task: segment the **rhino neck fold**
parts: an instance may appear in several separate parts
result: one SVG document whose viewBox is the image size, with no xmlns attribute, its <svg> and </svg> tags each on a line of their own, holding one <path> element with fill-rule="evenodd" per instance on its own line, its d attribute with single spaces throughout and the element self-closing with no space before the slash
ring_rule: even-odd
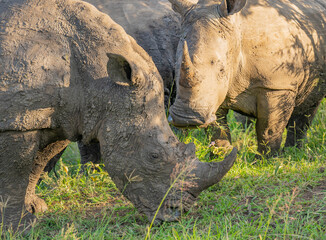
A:
<svg viewBox="0 0 326 240">
<path fill-rule="evenodd" d="M 107 78 L 103 78 L 101 79 L 95 80 L 85 86 L 84 87 L 83 95 L 84 101 L 81 107 L 82 111 L 81 121 L 82 121 L 81 128 L 80 132 L 82 133 L 84 143 L 87 143 L 94 139 L 97 139 L 98 132 L 101 126 L 108 119 L 112 119 L 112 123 L 116 121 L 121 120 L 116 112 L 119 107 L 119 96 L 118 92 L 112 89 L 112 84 L 109 83 Z"/>
</svg>

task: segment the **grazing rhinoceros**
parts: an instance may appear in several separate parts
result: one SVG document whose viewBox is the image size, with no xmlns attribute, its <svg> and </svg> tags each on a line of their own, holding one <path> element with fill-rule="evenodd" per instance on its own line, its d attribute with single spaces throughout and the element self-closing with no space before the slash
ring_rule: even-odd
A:
<svg viewBox="0 0 326 240">
<path fill-rule="evenodd" d="M 221 163 L 200 163 L 195 157 L 193 144 L 187 145 L 180 143 L 171 131 L 165 117 L 163 102 L 163 83 L 152 60 L 140 46 L 118 25 L 107 15 L 100 12 L 90 4 L 75 0 L 6 0 L 0 2 L 0 171 L 1 225 L 17 227 L 19 223 L 27 223 L 35 218 L 32 214 L 24 211 L 24 201 L 32 210 L 44 207 L 44 202 L 35 196 L 34 188 L 41 172 L 49 159 L 66 147 L 69 141 L 80 139 L 85 143 L 99 142 L 101 154 L 111 178 L 122 192 L 137 208 L 151 219 L 174 178 L 180 173 L 188 173 L 188 187 L 184 188 L 179 184 L 166 198 L 156 220 L 175 220 L 180 214 L 180 210 L 188 208 L 202 190 L 219 181 L 232 165 L 236 156 L 236 148 Z"/>
<path fill-rule="evenodd" d="M 176 51 L 179 40 L 180 22 L 179 15 L 172 10 L 171 5 L 168 0 L 116 0 L 85 0 L 97 8 L 102 12 L 107 14 L 117 23 L 122 26 L 127 33 L 133 37 L 136 41 L 151 57 L 163 79 L 165 98 L 165 107 L 168 108 L 175 96 L 175 89 L 172 94 L 170 91 L 173 87 L 174 75 L 174 68 Z M 100 163 L 101 159 L 98 143 L 84 145 L 79 140 L 78 145 L 81 156 L 81 163 L 83 164 L 90 161 L 94 163 Z M 55 168 L 56 163 L 60 158 L 63 153 L 60 153 L 50 160 L 44 170 L 48 172 Z"/>
<path fill-rule="evenodd" d="M 206 126 L 216 120 L 216 112 L 226 115 L 229 109 L 257 118 L 256 124 L 258 144 L 258 150 L 263 153 L 267 153 L 269 148 L 273 152 L 277 151 L 280 147 L 283 132 L 286 127 L 288 131 L 286 146 L 291 146 L 304 137 L 321 101 L 325 96 L 326 88 L 326 45 L 325 41 L 326 11 L 326 1 L 282 0 L 224 0 L 220 1 L 210 0 L 199 0 L 196 5 L 187 0 L 170 0 L 175 10 L 180 13 L 183 19 L 180 41 L 177 52 L 176 76 L 177 82 L 177 95 L 176 100 L 170 110 L 169 121 L 178 126 L 184 127 L 191 126 Z"/>
<path fill-rule="evenodd" d="M 137 42 L 152 58 L 163 80 L 165 97 L 165 106 L 167 109 L 174 100 L 175 96 L 175 89 L 172 94 L 170 89 L 173 89 L 174 75 L 174 70 L 176 51 L 179 40 L 180 22 L 179 15 L 172 10 L 171 5 L 168 0 L 117 0 L 85 0 L 97 8 L 102 12 L 107 14 L 117 23 L 123 27 L 126 32 L 134 38 Z M 78 141 L 82 164 L 91 161 L 95 163 L 101 163 L 101 157 L 98 150 L 99 146 L 95 142 L 87 146 Z M 45 171 L 49 172 L 54 168 L 61 155 L 61 153 L 51 160 L 45 168 Z"/>
<path fill-rule="evenodd" d="M 174 74 L 174 68 L 176 51 L 179 40 L 180 22 L 178 14 L 173 11 L 168 0 L 154 0 L 150 1 L 144 0 L 85 0 L 97 8 L 102 12 L 107 14 L 117 23 L 122 26 L 127 33 L 133 37 L 136 41 L 151 57 L 163 79 L 165 98 L 165 107 L 169 107 L 172 93 L 169 91 L 173 88 Z M 96 143 L 85 145 L 78 141 L 81 157 L 81 163 L 91 162 L 98 163 L 102 160 L 98 150 L 100 146 Z M 51 171 L 55 166 L 61 155 L 61 153 L 52 159 L 45 168 L 45 171 Z M 172 95 L 175 97 L 175 90 Z"/>
</svg>

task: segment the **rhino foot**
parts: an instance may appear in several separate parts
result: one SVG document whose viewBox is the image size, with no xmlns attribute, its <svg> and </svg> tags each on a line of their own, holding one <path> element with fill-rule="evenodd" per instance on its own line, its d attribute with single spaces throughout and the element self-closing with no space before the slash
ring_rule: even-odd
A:
<svg viewBox="0 0 326 240">
<path fill-rule="evenodd" d="M 48 209 L 47 205 L 44 200 L 40 198 L 35 195 L 34 195 L 27 198 L 25 200 L 25 204 L 26 210 L 30 212 L 31 213 L 35 214 L 36 213 L 40 213 L 44 212 Z"/>
</svg>

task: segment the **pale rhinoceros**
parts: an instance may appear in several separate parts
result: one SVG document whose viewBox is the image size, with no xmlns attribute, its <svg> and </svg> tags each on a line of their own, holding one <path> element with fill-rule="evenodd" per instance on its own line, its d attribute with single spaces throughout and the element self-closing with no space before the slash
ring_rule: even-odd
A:
<svg viewBox="0 0 326 240">
<path fill-rule="evenodd" d="M 174 8 L 182 17 L 181 39 L 178 46 L 176 70 L 177 92 L 176 100 L 170 110 L 169 121 L 177 126 L 185 127 L 190 126 L 206 126 L 216 120 L 216 112 L 225 117 L 229 109 L 257 118 L 256 126 L 258 145 L 258 150 L 265 154 L 269 152 L 275 153 L 280 147 L 284 130 L 288 130 L 286 146 L 300 144 L 299 140 L 304 137 L 321 101 L 325 97 L 326 87 L 326 42 L 326 1 L 284 0 L 224 0 L 220 1 L 212 0 L 200 0 L 195 4 L 188 0 L 170 0 Z"/>
<path fill-rule="evenodd" d="M 34 187 L 46 162 L 65 147 L 72 140 L 81 139 L 84 143 L 99 142 L 101 154 L 110 175 L 115 184 L 132 203 L 151 220 L 156 210 L 173 181 L 179 173 L 188 173 L 188 188 L 183 188 L 179 183 L 167 197 L 157 216 L 158 221 L 177 219 L 182 209 L 187 209 L 202 190 L 219 181 L 232 165 L 236 157 L 236 148 L 220 163 L 202 163 L 195 158 L 194 144 L 187 145 L 180 143 L 171 131 L 166 120 L 163 101 L 163 82 L 152 60 L 140 46 L 118 25 L 107 15 L 100 12 L 90 4 L 75 0 L 2 0 L 0 4 L 0 172 L 0 188 L 1 210 L 0 225 L 17 227 L 34 219 L 34 215 L 24 211 L 24 202 L 35 208 L 45 203 L 35 196 Z"/>
</svg>

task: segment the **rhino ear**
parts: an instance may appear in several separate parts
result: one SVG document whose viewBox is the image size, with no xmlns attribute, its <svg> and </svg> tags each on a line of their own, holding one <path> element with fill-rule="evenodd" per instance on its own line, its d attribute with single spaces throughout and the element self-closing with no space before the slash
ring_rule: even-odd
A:
<svg viewBox="0 0 326 240">
<path fill-rule="evenodd" d="M 247 1 L 248 0 L 222 0 L 221 4 L 218 7 L 218 8 L 220 12 L 223 17 L 227 17 L 228 16 L 236 13 L 242 10 L 244 7 Z"/>
<path fill-rule="evenodd" d="M 107 72 L 108 70 L 109 79 L 114 82 L 121 85 L 130 85 L 132 82 L 131 78 L 132 72 L 132 70 L 130 64 L 123 56 L 116 54 L 111 53 L 107 53 L 107 55 L 109 59 L 107 65 Z"/>
<path fill-rule="evenodd" d="M 107 65 L 107 69 L 109 77 L 110 80 L 120 85 L 135 85 L 137 86 L 141 84 L 144 78 L 144 77 L 135 64 L 129 62 L 124 56 L 117 54 L 111 53 L 107 53 L 107 55 L 109 59 Z"/>
</svg>

